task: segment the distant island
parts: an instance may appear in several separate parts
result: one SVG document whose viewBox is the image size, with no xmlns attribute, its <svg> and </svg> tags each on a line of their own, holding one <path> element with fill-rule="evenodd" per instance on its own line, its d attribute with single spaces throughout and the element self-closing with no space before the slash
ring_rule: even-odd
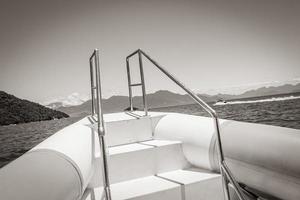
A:
<svg viewBox="0 0 300 200">
<path fill-rule="evenodd" d="M 55 119 L 66 118 L 70 116 L 68 115 L 63 112 L 54 110 L 41 105 L 40 104 L 18 98 L 3 91 L 0 91 L 0 125 L 5 125 L 25 123 L 37 121 L 41 121 Z"/>
</svg>

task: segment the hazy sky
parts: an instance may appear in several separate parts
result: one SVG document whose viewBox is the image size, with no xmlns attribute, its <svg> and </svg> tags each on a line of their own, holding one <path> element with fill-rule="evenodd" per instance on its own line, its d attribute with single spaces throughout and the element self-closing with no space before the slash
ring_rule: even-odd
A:
<svg viewBox="0 0 300 200">
<path fill-rule="evenodd" d="M 42 102 L 76 92 L 83 94 L 89 94 L 89 73 L 88 58 L 94 48 L 99 48 L 101 52 L 100 59 L 104 93 L 105 97 L 115 94 L 128 95 L 125 62 L 125 57 L 130 53 L 138 48 L 142 48 L 161 64 L 191 88 L 202 90 L 234 85 L 242 85 L 259 82 L 280 81 L 300 77 L 300 1 L 276 0 L 227 1 L 223 0 L 191 1 L 140 0 L 134 1 L 80 1 L 36 0 L 16 1 L 12 0 L 6 1 L 1 0 L 0 11 L 0 90 L 4 90 L 17 96 L 35 101 Z M 177 88 L 157 73 L 151 65 L 145 64 L 146 72 L 146 85 L 148 93 L 160 89 L 168 89 L 178 92 Z"/>
</svg>

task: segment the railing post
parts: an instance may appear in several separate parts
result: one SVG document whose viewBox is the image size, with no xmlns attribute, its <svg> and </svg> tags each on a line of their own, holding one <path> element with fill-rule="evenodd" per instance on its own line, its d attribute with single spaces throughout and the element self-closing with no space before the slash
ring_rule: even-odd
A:
<svg viewBox="0 0 300 200">
<path fill-rule="evenodd" d="M 224 155 L 222 145 L 220 132 L 219 121 L 217 116 L 216 113 L 214 117 L 213 115 L 214 124 L 215 126 L 215 130 L 217 138 L 217 143 L 219 158 L 219 162 L 220 172 L 222 177 L 222 181 L 223 189 L 225 200 L 230 200 L 230 194 L 229 190 L 228 181 L 226 175 L 226 174 L 223 170 L 222 166 L 224 161 Z"/>
<path fill-rule="evenodd" d="M 91 108 L 91 113 L 93 117 L 95 113 L 94 100 L 94 87 L 95 89 L 94 83 L 93 68 L 93 62 L 91 58 L 89 61 L 90 65 L 90 69 L 91 85 L 91 99 L 92 103 Z"/>
<path fill-rule="evenodd" d="M 127 74 L 128 80 L 129 96 L 130 111 L 133 111 L 133 105 L 132 92 L 131 83 L 130 68 L 129 64 L 129 60 L 127 57 L 126 62 Z"/>
<path fill-rule="evenodd" d="M 228 181 L 226 177 L 226 175 L 222 168 L 223 167 L 220 167 L 220 171 L 222 178 L 223 191 L 225 199 L 226 200 L 230 200 L 230 194 L 229 190 Z"/>
<path fill-rule="evenodd" d="M 105 140 L 105 131 L 103 115 L 102 110 L 102 103 L 101 82 L 100 77 L 99 56 L 99 51 L 96 49 L 94 52 L 95 69 L 96 83 L 96 102 L 98 126 L 97 127 L 99 140 L 101 157 L 102 161 L 102 171 L 104 192 L 106 200 L 111 200 L 111 195 L 109 177 L 109 176 L 108 155 Z M 93 78 L 93 73 L 92 76 Z"/>
<path fill-rule="evenodd" d="M 142 57 L 141 51 L 140 50 L 138 51 L 139 65 L 140 69 L 140 73 L 142 88 L 143 101 L 145 116 L 149 115 L 148 114 L 148 108 L 146 96 L 146 90 L 144 76 L 143 66 Z"/>
<path fill-rule="evenodd" d="M 225 172 L 226 176 L 230 182 L 233 186 L 233 188 L 235 192 L 240 200 L 244 200 L 243 192 L 241 190 L 238 184 L 233 175 L 227 166 L 225 161 L 223 161 L 222 166 L 223 171 Z"/>
</svg>

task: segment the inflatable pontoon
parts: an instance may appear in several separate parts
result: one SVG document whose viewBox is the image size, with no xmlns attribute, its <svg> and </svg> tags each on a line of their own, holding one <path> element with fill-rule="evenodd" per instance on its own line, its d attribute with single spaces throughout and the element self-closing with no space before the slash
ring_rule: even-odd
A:
<svg viewBox="0 0 300 200">
<path fill-rule="evenodd" d="M 300 131 L 295 129 L 219 119 L 215 111 L 204 102 L 195 94 L 141 50 L 137 50 L 126 58 L 127 65 L 130 106 L 128 110 L 120 113 L 102 114 L 101 87 L 98 50 L 95 50 L 90 59 L 91 75 L 92 107 L 91 115 L 59 131 L 17 159 L 0 169 L 0 200 L 123 200 L 127 199 L 136 200 L 269 200 L 277 199 L 294 200 L 300 200 Z M 146 58 L 184 90 L 203 108 L 210 114 L 212 118 L 175 113 L 149 112 L 147 106 L 147 100 L 142 62 L 142 58 Z M 134 55 L 138 55 L 140 67 L 141 83 L 136 84 L 131 83 L 129 60 Z M 143 97 L 143 111 L 133 111 L 132 87 L 142 87 Z"/>
</svg>

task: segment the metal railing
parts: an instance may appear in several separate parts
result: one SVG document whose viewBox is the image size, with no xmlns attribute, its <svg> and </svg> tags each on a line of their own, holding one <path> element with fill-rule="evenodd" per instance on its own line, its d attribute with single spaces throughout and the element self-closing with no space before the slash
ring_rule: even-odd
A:
<svg viewBox="0 0 300 200">
<path fill-rule="evenodd" d="M 99 138 L 100 150 L 102 162 L 102 170 L 104 193 L 106 200 L 111 200 L 110 184 L 109 180 L 108 161 L 108 157 L 106 144 L 105 139 L 105 131 L 103 114 L 102 110 L 102 100 L 101 85 L 100 74 L 99 57 L 99 53 L 98 49 L 95 49 L 91 56 L 89 60 L 90 67 L 91 87 L 92 110 L 91 112 L 93 118 L 96 114 L 97 116 L 97 130 Z"/>
<path fill-rule="evenodd" d="M 126 61 L 127 73 L 128 79 L 129 97 L 130 106 L 130 110 L 133 111 L 133 102 L 132 91 L 132 87 L 140 86 L 142 87 L 142 91 L 143 103 L 145 115 L 148 115 L 148 109 L 147 104 L 146 93 L 144 77 L 143 66 L 142 59 L 142 55 L 140 50 L 138 50 L 127 56 Z M 133 84 L 131 82 L 130 69 L 129 62 L 129 58 L 136 54 L 138 54 L 139 61 L 139 65 L 141 81 L 142 82 Z"/>
<path fill-rule="evenodd" d="M 243 193 L 238 183 L 235 179 L 228 167 L 225 161 L 222 145 L 221 137 L 220 132 L 220 127 L 218 117 L 216 111 L 213 109 L 193 92 L 193 91 L 189 89 L 182 83 L 164 68 L 161 66 L 143 51 L 140 48 L 128 56 L 126 58 L 126 63 L 128 80 L 129 94 L 129 98 L 130 108 L 133 112 L 133 102 L 132 91 L 131 87 L 138 86 L 142 87 L 144 109 L 145 115 L 148 115 L 148 109 L 147 104 L 145 84 L 143 68 L 142 57 L 143 56 L 146 58 L 164 74 L 174 82 L 180 87 L 199 105 L 207 112 L 208 112 L 213 119 L 217 138 L 217 143 L 219 156 L 219 160 L 220 172 L 222 176 L 225 199 L 228 200 L 230 199 L 230 194 L 229 190 L 228 183 L 231 183 L 235 192 L 240 200 L 245 200 Z M 138 53 L 139 60 L 139 64 L 141 79 L 141 83 L 135 84 L 131 84 L 130 68 L 129 59 Z"/>
</svg>

